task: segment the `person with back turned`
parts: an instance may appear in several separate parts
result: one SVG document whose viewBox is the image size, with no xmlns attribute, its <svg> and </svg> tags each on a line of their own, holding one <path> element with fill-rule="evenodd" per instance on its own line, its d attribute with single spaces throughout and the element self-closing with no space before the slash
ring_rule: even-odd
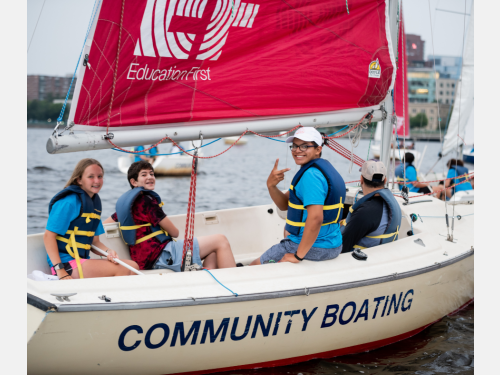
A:
<svg viewBox="0 0 500 375">
<path fill-rule="evenodd" d="M 381 162 L 370 160 L 362 164 L 360 181 L 362 189 L 363 197 L 355 202 L 349 210 L 349 213 L 341 230 L 342 232 L 343 252 L 350 252 L 356 249 L 363 249 L 376 246 L 384 243 L 396 241 L 401 223 L 401 210 L 399 205 L 390 190 L 384 187 L 387 181 L 385 165 Z"/>
<path fill-rule="evenodd" d="M 399 187 L 401 191 L 402 184 L 405 180 L 405 173 L 406 175 L 406 184 L 410 192 L 414 192 L 418 193 L 425 194 L 433 192 L 437 192 L 439 188 L 430 186 L 429 184 L 418 181 L 416 168 L 413 166 L 414 156 L 411 152 L 406 152 L 404 156 L 403 162 L 395 169 L 395 174 L 397 178 L 398 182 L 400 182 Z"/>
<path fill-rule="evenodd" d="M 256 265 L 275 262 L 287 262 L 298 263 L 303 260 L 320 261 L 336 258 L 340 254 L 342 247 L 342 239 L 338 222 L 341 218 L 346 194 L 345 182 L 330 162 L 321 158 L 323 141 L 321 134 L 315 129 L 311 127 L 303 127 L 296 131 L 295 135 L 288 138 L 285 142 L 292 143 L 290 147 L 295 163 L 301 167 L 293 178 L 289 191 L 283 194 L 277 187 L 278 183 L 284 179 L 284 173 L 291 169 L 278 170 L 278 158 L 267 181 L 268 190 L 272 199 L 280 210 L 288 210 L 285 230 L 290 234 L 278 244 L 274 245 L 261 256 L 253 261 L 250 265 Z"/>
</svg>

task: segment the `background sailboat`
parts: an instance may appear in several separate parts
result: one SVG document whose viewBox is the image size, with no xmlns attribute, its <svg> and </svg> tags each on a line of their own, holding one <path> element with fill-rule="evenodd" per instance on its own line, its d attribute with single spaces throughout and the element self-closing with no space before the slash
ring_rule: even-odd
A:
<svg viewBox="0 0 500 375">
<path fill-rule="evenodd" d="M 453 109 L 444 140 L 441 153 L 443 157 L 448 155 L 456 159 L 455 153 L 464 154 L 464 161 L 474 163 L 474 154 L 473 150 L 474 146 L 474 4 L 472 4 L 470 21 L 466 35 L 463 56 L 463 63 L 460 78 L 457 87 Z"/>
</svg>

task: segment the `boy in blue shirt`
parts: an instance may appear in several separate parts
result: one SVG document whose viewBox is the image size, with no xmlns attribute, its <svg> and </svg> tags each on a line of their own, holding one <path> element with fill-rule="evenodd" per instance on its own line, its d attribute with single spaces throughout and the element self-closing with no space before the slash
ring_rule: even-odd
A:
<svg viewBox="0 0 500 375">
<path fill-rule="evenodd" d="M 345 184 L 341 176 L 329 162 L 321 158 L 323 141 L 321 134 L 316 129 L 309 127 L 299 128 L 294 136 L 289 137 L 286 142 L 291 144 L 292 155 L 296 164 L 301 167 L 295 176 L 289 191 L 284 194 L 276 187 L 284 178 L 284 173 L 291 169 L 278 170 L 278 158 L 267 181 L 268 190 L 272 199 L 280 210 L 287 211 L 287 223 L 285 228 L 290 234 L 278 244 L 271 247 L 259 258 L 253 261 L 250 265 L 255 265 L 279 261 L 297 263 L 303 260 L 320 261 L 336 258 L 342 250 L 342 237 L 338 222 L 342 217 L 343 204 L 345 200 Z"/>
</svg>

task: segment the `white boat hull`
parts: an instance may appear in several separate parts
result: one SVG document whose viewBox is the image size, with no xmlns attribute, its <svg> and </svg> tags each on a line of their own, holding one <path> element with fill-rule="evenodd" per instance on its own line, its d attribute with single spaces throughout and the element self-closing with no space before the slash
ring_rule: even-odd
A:
<svg viewBox="0 0 500 375">
<path fill-rule="evenodd" d="M 192 165 L 192 159 L 190 156 L 180 155 L 173 155 L 169 156 L 160 156 L 154 161 L 153 166 L 156 175 L 161 176 L 182 176 L 191 175 Z M 134 159 L 133 157 L 128 156 L 118 157 L 118 167 L 121 172 L 126 174 Z M 198 159 L 198 170 L 202 163 L 202 159 Z"/>
<path fill-rule="evenodd" d="M 404 152 L 402 148 L 401 150 L 395 149 L 397 150 L 391 150 L 390 153 L 390 158 L 393 159 L 400 161 L 404 156 Z M 380 158 L 380 145 L 376 144 L 371 146 L 371 150 L 374 158 Z M 419 152 L 415 150 L 408 150 L 407 148 L 406 152 L 409 152 L 413 154 L 415 158 L 415 163 L 419 160 L 421 156 L 420 152 Z"/>
<path fill-rule="evenodd" d="M 398 241 L 365 250 L 368 256 L 367 262 L 356 261 L 350 254 L 341 254 L 337 259 L 321 262 L 283 263 L 211 271 L 219 281 L 238 294 L 234 296 L 220 285 L 206 272 L 176 273 L 164 270 L 146 271 L 146 276 L 87 279 L 68 282 L 39 282 L 28 279 L 28 373 L 45 374 L 74 373 L 119 374 L 139 374 L 207 373 L 225 370 L 283 365 L 312 359 L 366 351 L 401 340 L 414 334 L 471 301 L 474 296 L 474 225 L 472 204 L 456 206 L 455 212 L 464 216 L 455 222 L 455 242 L 446 241 L 445 219 L 425 218 L 434 215 L 444 215 L 443 203 L 431 198 L 416 205 L 401 206 L 403 214 Z M 248 263 L 282 238 L 284 222 L 275 211 L 274 205 L 196 213 L 195 236 L 224 232 L 231 244 L 237 262 Z M 48 273 L 43 244 L 43 235 L 28 235 L 28 274 L 35 268 Z M 115 224 L 106 224 L 101 240 L 117 251 L 122 259 L 130 257 Z M 425 220 L 413 223 L 414 236 L 408 236 L 410 212 L 420 214 Z M 58 302 L 52 293 L 78 293 L 68 302 Z M 186 215 L 170 216 L 176 227 L 182 228 Z M 59 365 L 54 353 L 60 358 L 71 358 L 71 368 Z M 357 189 L 349 188 L 346 204 L 351 203 Z M 113 300 L 107 303 L 97 298 L 104 294 Z"/>
</svg>

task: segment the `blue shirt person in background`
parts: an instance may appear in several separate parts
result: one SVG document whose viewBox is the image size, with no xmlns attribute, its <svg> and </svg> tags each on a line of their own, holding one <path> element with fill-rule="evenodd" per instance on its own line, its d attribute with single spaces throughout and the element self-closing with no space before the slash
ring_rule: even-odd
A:
<svg viewBox="0 0 500 375">
<path fill-rule="evenodd" d="M 144 146 L 139 146 L 134 150 L 136 151 L 144 151 L 136 154 L 135 155 L 134 162 L 137 162 L 141 160 L 145 160 L 149 162 L 152 165 L 157 157 L 158 156 L 153 156 L 159 153 L 158 151 L 158 147 L 154 147 L 149 150 L 146 153 L 144 150 L 147 148 Z"/>
<path fill-rule="evenodd" d="M 254 260 L 250 265 L 256 265 L 275 262 L 287 262 L 298 263 L 304 259 L 315 261 L 329 260 L 337 257 L 342 249 L 342 237 L 338 222 L 341 218 L 342 209 L 345 198 L 345 183 L 333 166 L 328 161 L 321 159 L 323 140 L 321 134 L 314 128 L 304 127 L 296 131 L 295 135 L 288 138 L 286 142 L 291 144 L 292 155 L 296 164 L 302 167 L 295 176 L 289 191 L 283 194 L 276 186 L 284 179 L 284 175 L 290 168 L 278 170 L 278 158 L 267 180 L 267 186 L 271 197 L 279 209 L 283 211 L 288 210 L 287 217 L 287 227 L 290 233 L 286 238 L 266 251 L 262 256 Z M 332 222 L 325 223 L 326 218 Z M 338 218 L 330 220 L 331 216 Z"/>
<path fill-rule="evenodd" d="M 470 182 L 470 176 L 468 176 L 469 170 L 464 165 L 463 160 L 454 159 L 450 159 L 447 164 L 447 166 L 449 169 L 446 178 L 451 180 L 445 180 L 445 187 L 449 187 L 453 185 L 458 185 L 446 190 L 446 196 L 448 199 L 452 197 L 454 193 L 460 191 L 473 190 L 473 187 Z M 466 175 L 460 178 L 455 177 Z M 466 180 L 468 182 L 462 182 Z"/>
<path fill-rule="evenodd" d="M 413 192 L 421 194 L 434 193 L 442 188 L 433 187 L 426 183 L 420 182 L 418 181 L 417 170 L 413 165 L 414 159 L 414 155 L 410 152 L 406 152 L 403 160 L 398 166 L 395 170 L 395 174 L 399 183 L 399 189 L 401 190 L 406 176 L 406 185 L 410 192 Z"/>
</svg>

